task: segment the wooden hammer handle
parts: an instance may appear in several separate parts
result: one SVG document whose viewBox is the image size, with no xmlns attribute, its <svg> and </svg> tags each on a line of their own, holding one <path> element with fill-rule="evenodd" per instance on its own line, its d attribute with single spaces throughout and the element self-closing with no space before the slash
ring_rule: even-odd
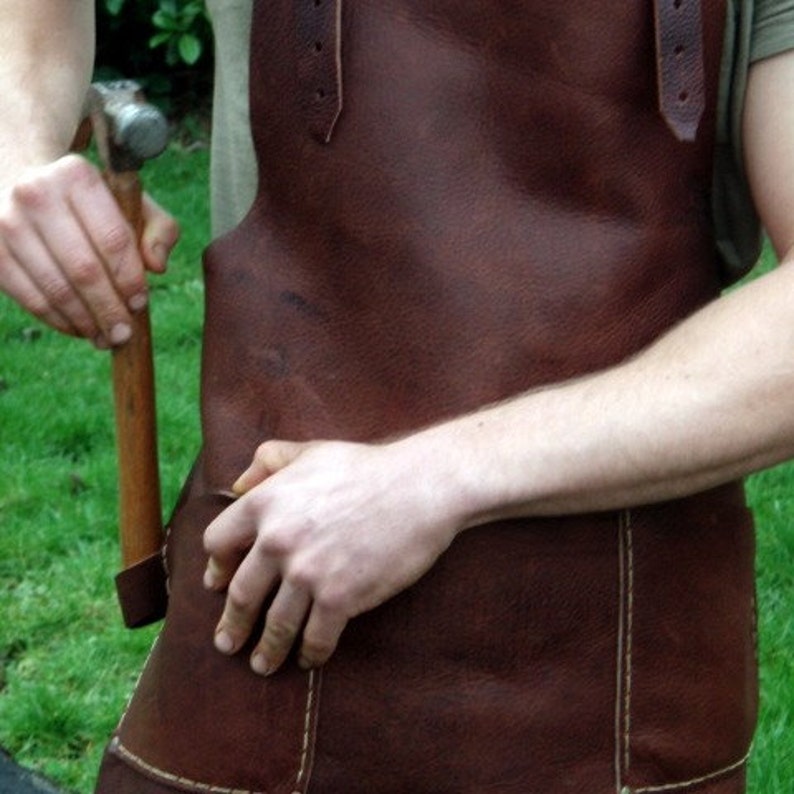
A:
<svg viewBox="0 0 794 794">
<path fill-rule="evenodd" d="M 157 447 L 155 389 L 150 322 L 148 308 L 133 314 L 132 337 L 127 343 L 114 349 L 112 355 L 112 374 L 114 391 L 119 479 L 119 524 L 123 568 L 128 568 L 158 552 L 162 546 L 163 534 Z M 104 178 L 140 242 L 143 227 L 141 183 L 136 172 L 107 173 Z"/>
</svg>

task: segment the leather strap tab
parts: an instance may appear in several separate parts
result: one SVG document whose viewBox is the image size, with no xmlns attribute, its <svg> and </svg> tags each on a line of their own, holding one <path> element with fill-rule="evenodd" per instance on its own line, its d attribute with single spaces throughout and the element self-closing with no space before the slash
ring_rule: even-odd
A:
<svg viewBox="0 0 794 794">
<path fill-rule="evenodd" d="M 165 615 L 168 602 L 168 592 L 167 577 L 161 553 L 159 552 L 118 573 L 115 582 L 124 623 L 127 628 L 140 628 L 162 619 Z"/>
<path fill-rule="evenodd" d="M 323 143 L 329 143 L 342 108 L 341 22 L 342 0 L 295 0 L 294 4 L 296 20 L 298 81 L 300 85 L 302 102 L 310 133 Z"/>
<path fill-rule="evenodd" d="M 701 2 L 697 0 L 655 0 L 657 60 L 657 70 L 660 111 L 667 124 L 680 141 L 694 141 L 705 106 Z"/>
</svg>

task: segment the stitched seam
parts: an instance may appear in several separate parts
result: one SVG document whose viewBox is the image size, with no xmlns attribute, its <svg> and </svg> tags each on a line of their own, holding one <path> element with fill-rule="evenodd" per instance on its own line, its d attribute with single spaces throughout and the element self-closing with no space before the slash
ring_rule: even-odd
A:
<svg viewBox="0 0 794 794">
<path fill-rule="evenodd" d="M 625 553 L 624 530 L 624 517 L 622 512 L 618 517 L 617 525 L 618 545 L 618 586 L 619 592 L 616 661 L 615 733 L 615 764 L 616 790 L 617 794 L 621 794 L 622 768 L 621 761 L 622 739 L 622 708 L 624 683 L 623 679 L 624 671 L 623 659 L 625 635 Z"/>
<path fill-rule="evenodd" d="M 155 638 L 137 677 L 135 684 L 132 689 L 131 694 L 128 696 L 124 710 L 119 720 L 116 730 L 120 731 L 129 711 L 135 693 L 140 683 L 141 679 L 156 648 L 160 638 L 159 633 Z"/>
<path fill-rule="evenodd" d="M 219 787 L 190 780 L 167 772 L 149 764 L 126 748 L 116 737 L 112 743 L 113 749 L 128 762 L 152 776 L 169 783 L 191 788 L 196 791 L 208 792 L 208 794 L 265 794 L 265 792 L 257 792 L 234 788 Z"/>
<path fill-rule="evenodd" d="M 317 692 L 318 678 L 320 674 L 317 670 L 313 669 L 309 671 L 309 683 L 304 718 L 304 726 L 300 764 L 296 780 L 296 786 L 300 788 L 303 784 L 308 772 L 311 738 L 313 730 L 313 717 Z"/>
<path fill-rule="evenodd" d="M 752 751 L 751 749 L 742 759 L 730 765 L 719 770 L 697 778 L 688 781 L 665 785 L 640 788 L 630 790 L 635 794 L 652 794 L 655 792 L 666 792 L 684 789 L 715 779 L 741 768 L 748 760 Z"/>
<path fill-rule="evenodd" d="M 626 618 L 626 651 L 624 706 L 624 772 L 628 772 L 630 764 L 631 697 L 632 699 L 633 647 L 634 589 L 634 559 L 632 514 L 627 509 L 624 513 L 627 561 L 627 591 Z"/>
<path fill-rule="evenodd" d="M 245 789 L 220 787 L 188 779 L 160 769 L 148 763 L 125 747 L 117 735 L 111 742 L 111 748 L 133 765 L 153 776 L 165 781 L 213 794 L 265 794 L 265 792 L 250 791 Z M 308 780 L 311 739 L 314 725 L 312 719 L 318 698 L 319 678 L 321 671 L 311 670 L 308 675 L 309 681 L 302 739 L 300 765 L 296 780 L 296 786 L 300 787 Z M 120 732 L 132 702 L 132 698 L 158 641 L 159 636 L 154 642 L 146 661 L 142 668 L 117 728 L 117 732 Z"/>
</svg>

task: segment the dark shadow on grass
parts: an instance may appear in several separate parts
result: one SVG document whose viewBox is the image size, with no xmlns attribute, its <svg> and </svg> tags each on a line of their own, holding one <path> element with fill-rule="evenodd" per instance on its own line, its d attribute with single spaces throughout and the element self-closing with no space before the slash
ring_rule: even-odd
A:
<svg viewBox="0 0 794 794">
<path fill-rule="evenodd" d="M 57 788 L 54 784 L 42 777 L 17 765 L 6 751 L 0 748 L 0 794 L 61 794 L 61 790 Z"/>
</svg>

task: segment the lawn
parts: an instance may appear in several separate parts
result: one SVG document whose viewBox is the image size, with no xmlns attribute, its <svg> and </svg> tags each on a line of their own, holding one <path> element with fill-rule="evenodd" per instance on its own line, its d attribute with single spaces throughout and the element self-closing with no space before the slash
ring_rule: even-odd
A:
<svg viewBox="0 0 794 794">
<path fill-rule="evenodd" d="M 0 745 L 8 747 L 21 762 L 33 766 L 77 794 L 89 793 L 103 744 L 114 727 L 157 629 L 129 632 L 121 626 L 111 579 L 118 565 L 115 517 L 116 484 L 109 360 L 86 345 L 45 330 L 4 299 L 0 303 L 0 721 Z M 203 292 L 200 274 L 200 252 L 208 237 L 206 186 L 207 153 L 175 147 L 145 169 L 146 182 L 156 199 L 177 211 L 185 231 L 167 275 L 153 282 L 152 309 L 156 340 L 161 470 L 165 505 L 172 504 L 198 445 L 198 369 Z M 751 794 L 785 794 L 794 779 L 794 652 L 794 467 L 786 465 L 751 478 L 748 494 L 759 518 L 759 586 L 763 706 L 751 771 Z"/>
</svg>

